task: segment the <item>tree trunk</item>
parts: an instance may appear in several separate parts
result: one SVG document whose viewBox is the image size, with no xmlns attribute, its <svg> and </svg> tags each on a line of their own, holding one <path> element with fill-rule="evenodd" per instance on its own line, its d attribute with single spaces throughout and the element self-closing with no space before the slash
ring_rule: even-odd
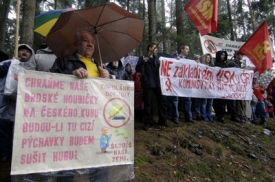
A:
<svg viewBox="0 0 275 182">
<path fill-rule="evenodd" d="M 10 0 L 3 0 L 3 1 L 0 5 L 0 10 L 1 8 L 0 15 L 0 50 L 4 50 L 4 46 L 6 33 L 7 26 L 6 22 L 7 23 L 8 14 L 10 5 Z"/>
<path fill-rule="evenodd" d="M 94 3 L 94 0 L 85 0 L 85 7 L 92 7 Z"/>
<path fill-rule="evenodd" d="M 247 33 L 246 32 L 245 19 L 243 11 L 241 11 L 241 17 L 242 21 L 241 22 L 243 31 L 243 35 L 245 38 Z M 243 6 L 243 2 L 244 4 L 243 0 L 240 0 L 241 5 Z"/>
<path fill-rule="evenodd" d="M 230 40 L 234 41 L 235 39 L 233 27 L 233 24 L 231 14 L 231 6 L 229 0 L 226 0 L 227 2 L 228 16 L 230 24 Z"/>
<path fill-rule="evenodd" d="M 149 42 L 152 42 L 157 43 L 156 21 L 156 0 L 148 0 L 148 14 L 149 30 Z"/>
<path fill-rule="evenodd" d="M 184 31 L 183 16 L 181 16 L 183 15 L 179 16 L 176 22 L 177 34 L 177 47 L 179 51 L 180 46 L 184 45 L 184 34 L 185 36 Z M 183 7 L 182 0 L 176 0 L 176 16 L 174 17 L 177 17 L 181 12 Z"/>
<path fill-rule="evenodd" d="M 146 52 L 146 47 L 147 47 L 146 43 L 147 45 L 146 32 L 146 24 L 144 27 L 143 36 L 143 40 L 142 47 L 143 53 Z M 143 0 L 143 4 L 141 5 L 143 5 L 142 9 L 143 11 L 142 16 L 143 20 L 147 20 L 145 18 L 146 9 L 145 4 L 145 0 Z"/>
<path fill-rule="evenodd" d="M 256 29 L 256 23 L 253 8 L 252 10 L 251 1 L 249 0 L 247 0 L 248 5 L 249 9 L 249 12 L 251 17 L 252 27 L 253 31 L 257 30 Z"/>
<path fill-rule="evenodd" d="M 127 0 L 127 1 L 126 5 L 127 3 L 127 9 L 125 10 L 129 11 L 129 0 Z"/>
<path fill-rule="evenodd" d="M 90 7 L 102 5 L 111 1 L 107 0 L 85 0 L 85 7 Z"/>
<path fill-rule="evenodd" d="M 162 36 L 164 36 L 166 32 L 166 23 L 165 8 L 165 4 L 164 0 L 161 0 L 161 17 L 162 21 L 161 19 L 162 27 Z M 162 42 L 163 44 L 163 52 L 166 53 L 167 53 L 168 49 L 167 41 L 166 40 L 168 39 L 164 38 Z"/>
<path fill-rule="evenodd" d="M 57 0 L 54 0 L 54 9 L 57 9 Z"/>
<path fill-rule="evenodd" d="M 20 36 L 20 43 L 22 43 L 29 44 L 31 47 L 33 44 L 33 37 L 34 33 L 33 28 L 34 30 L 34 24 L 35 10 L 36 0 L 24 0 L 23 3 L 23 7 L 21 27 Z"/>
</svg>

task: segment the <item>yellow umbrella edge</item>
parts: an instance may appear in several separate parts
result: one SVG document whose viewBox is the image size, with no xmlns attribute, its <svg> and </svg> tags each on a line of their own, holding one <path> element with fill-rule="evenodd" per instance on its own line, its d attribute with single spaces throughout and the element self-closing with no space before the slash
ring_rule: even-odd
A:
<svg viewBox="0 0 275 182">
<path fill-rule="evenodd" d="M 53 19 L 45 23 L 34 30 L 34 32 L 38 33 L 45 37 L 46 37 L 49 32 L 56 22 L 58 18 L 54 18 L 56 19 Z"/>
</svg>

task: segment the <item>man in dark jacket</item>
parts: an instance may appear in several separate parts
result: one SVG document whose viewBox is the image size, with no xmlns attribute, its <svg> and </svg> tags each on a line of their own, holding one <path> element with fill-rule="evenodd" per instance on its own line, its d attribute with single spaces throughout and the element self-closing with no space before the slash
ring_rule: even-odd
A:
<svg viewBox="0 0 275 182">
<path fill-rule="evenodd" d="M 231 120 L 238 122 L 240 122 L 240 120 L 237 116 L 235 100 L 216 99 L 214 101 L 214 109 L 216 114 L 217 120 L 218 121 L 222 123 L 224 123 L 225 108 L 227 103 L 227 108 L 231 116 Z M 228 55 L 226 51 L 219 51 L 217 52 L 216 53 L 216 59 L 215 66 L 219 67 L 224 68 L 228 67 L 227 62 L 227 57 Z"/>
<path fill-rule="evenodd" d="M 75 43 L 76 51 L 73 55 L 58 57 L 55 61 L 51 69 L 50 70 L 51 72 L 67 74 L 72 74 L 82 79 L 89 77 L 94 77 L 109 78 L 110 76 L 108 70 L 102 68 L 94 61 L 92 57 L 94 52 L 95 41 L 93 36 L 90 32 L 84 31 L 79 31 L 75 36 Z M 95 179 L 99 181 L 108 181 L 108 167 L 101 167 L 97 168 L 89 168 L 90 181 L 93 181 Z M 67 170 L 65 171 L 60 171 L 59 174 L 58 180 L 67 181 L 73 181 L 73 176 L 76 172 L 72 170 Z"/>
<path fill-rule="evenodd" d="M 108 70 L 104 69 L 98 65 L 98 63 L 94 60 L 93 60 L 92 56 L 94 52 L 95 41 L 93 35 L 90 33 L 86 31 L 81 31 L 76 34 L 75 39 L 76 52 L 72 55 L 60 57 L 56 59 L 51 69 L 50 70 L 51 72 L 67 74 L 72 74 L 80 78 L 94 77 L 109 78 L 110 76 Z"/>
<path fill-rule="evenodd" d="M 155 55 L 157 50 L 156 45 L 157 44 L 151 43 L 147 46 L 147 52 L 144 56 L 139 58 L 136 68 L 136 72 L 141 72 L 141 80 L 143 89 L 144 107 L 144 130 L 148 130 L 153 124 L 152 107 L 153 109 L 152 102 L 153 94 L 155 94 L 157 102 L 158 102 L 158 118 L 159 116 L 158 124 L 161 126 L 168 127 L 167 122 L 167 100 L 166 96 L 162 95 L 160 84 L 159 70 L 160 64 L 160 63 L 156 55 Z"/>
<path fill-rule="evenodd" d="M 75 42 L 76 52 L 72 55 L 60 57 L 56 59 L 51 69 L 50 70 L 51 72 L 67 74 L 72 74 L 82 79 L 89 77 L 111 78 L 108 70 L 104 69 L 100 66 L 98 64 L 92 57 L 94 52 L 95 42 L 93 35 L 89 32 L 85 31 L 79 31 L 75 36 Z M 87 169 L 89 176 L 89 181 L 109 181 L 109 174 L 108 176 L 109 167 L 95 167 Z M 74 175 L 79 173 L 79 171 L 73 170 L 62 171 L 58 172 L 57 182 L 58 181 L 74 182 Z M 131 174 L 133 168 L 133 164 L 125 165 L 119 167 L 123 170 L 125 175 Z M 120 178 L 128 178 L 125 176 L 121 175 Z"/>
<path fill-rule="evenodd" d="M 246 101 L 244 100 L 237 100 L 235 101 L 236 105 L 236 109 L 238 114 L 238 119 L 239 117 L 240 121 L 245 123 L 249 121 L 247 120 L 246 115 Z M 228 65 L 228 67 L 230 67 L 241 68 L 242 70 L 242 65 L 243 53 L 239 51 L 236 51 L 234 55 L 234 59 L 232 60 L 231 61 Z"/>
</svg>

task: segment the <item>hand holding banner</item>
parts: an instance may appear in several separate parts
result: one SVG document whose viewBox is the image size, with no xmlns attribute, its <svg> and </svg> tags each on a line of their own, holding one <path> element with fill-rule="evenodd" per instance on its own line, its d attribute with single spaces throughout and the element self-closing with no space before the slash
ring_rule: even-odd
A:
<svg viewBox="0 0 275 182">
<path fill-rule="evenodd" d="M 218 98 L 238 100 L 251 100 L 252 96 L 252 89 L 253 70 L 245 70 L 237 68 L 228 68 L 210 67 L 206 65 L 199 63 L 194 62 L 196 61 L 185 59 L 177 60 L 173 58 L 168 58 L 160 57 L 161 64 L 160 69 L 160 75 L 161 87 L 163 95 L 172 96 L 190 97 L 199 98 Z"/>
<path fill-rule="evenodd" d="M 96 78 L 79 79 L 73 75 L 57 74 L 32 71 L 21 71 L 19 77 L 14 138 L 13 154 L 11 174 L 22 174 L 75 169 L 94 167 L 109 166 L 124 164 L 133 164 L 134 158 L 134 124 L 133 120 L 134 100 L 134 83 L 127 81 Z M 109 134 L 112 138 L 104 148 L 104 153 L 101 144 L 102 128 L 107 128 Z"/>
</svg>

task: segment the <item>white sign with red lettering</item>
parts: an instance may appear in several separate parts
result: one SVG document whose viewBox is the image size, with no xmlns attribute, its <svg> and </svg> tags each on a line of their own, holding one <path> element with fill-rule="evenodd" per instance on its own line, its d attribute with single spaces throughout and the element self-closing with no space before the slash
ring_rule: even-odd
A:
<svg viewBox="0 0 275 182">
<path fill-rule="evenodd" d="M 32 71 L 22 71 L 19 75 L 18 91 L 17 98 L 16 115 L 11 175 L 85 168 L 126 164 L 134 164 L 134 119 L 133 115 L 134 107 L 134 83 L 129 81 L 115 80 L 97 78 L 79 79 L 73 75 L 57 74 Z"/>
<path fill-rule="evenodd" d="M 228 68 L 210 67 L 206 65 L 187 59 L 183 59 L 177 60 L 173 58 L 168 58 L 160 57 L 160 75 L 162 94 L 169 96 L 194 97 L 195 98 L 220 98 L 238 100 L 251 100 L 252 96 L 252 90 L 253 70 L 245 70 L 237 68 Z"/>
<path fill-rule="evenodd" d="M 216 56 L 216 52 L 221 50 L 226 51 L 228 55 L 227 59 L 232 59 L 236 50 L 237 52 L 245 42 L 240 42 L 227 40 L 211 36 L 207 35 L 203 35 L 205 36 L 200 36 L 200 39 L 202 47 L 203 54 L 209 53 L 214 59 Z M 255 68 L 255 66 L 248 57 L 244 56 L 243 55 L 243 59 L 241 61 L 243 64 L 243 68 L 248 69 L 254 70 Z"/>
</svg>

